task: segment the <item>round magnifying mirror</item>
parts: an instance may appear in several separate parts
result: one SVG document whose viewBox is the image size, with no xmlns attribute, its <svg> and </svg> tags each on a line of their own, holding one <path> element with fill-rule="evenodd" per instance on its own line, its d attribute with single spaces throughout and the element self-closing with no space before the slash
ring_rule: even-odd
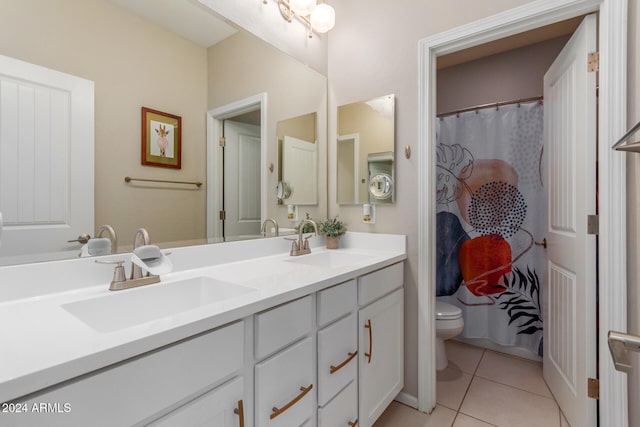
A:
<svg viewBox="0 0 640 427">
<path fill-rule="evenodd" d="M 287 182 L 281 181 L 279 181 L 277 186 L 277 190 L 276 190 L 278 202 L 281 204 L 283 200 L 285 200 L 290 197 L 291 191 L 290 187 Z"/>
<path fill-rule="evenodd" d="M 378 173 L 371 178 L 369 184 L 369 191 L 372 196 L 377 199 L 386 199 L 391 197 L 393 189 L 393 183 L 392 179 L 389 175 L 382 173 Z"/>
</svg>

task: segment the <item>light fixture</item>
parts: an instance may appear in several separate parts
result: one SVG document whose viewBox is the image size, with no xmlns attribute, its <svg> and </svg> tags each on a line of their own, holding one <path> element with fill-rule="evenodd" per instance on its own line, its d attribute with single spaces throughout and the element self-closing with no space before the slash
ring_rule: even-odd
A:
<svg viewBox="0 0 640 427">
<path fill-rule="evenodd" d="M 326 33 L 334 27 L 335 23 L 335 10 L 329 5 L 325 3 L 317 5 L 313 13 L 311 14 L 310 19 L 311 25 L 314 30 L 320 33 Z"/>
<path fill-rule="evenodd" d="M 290 0 L 290 7 L 297 15 L 302 16 L 307 16 L 311 15 L 314 11 L 316 7 L 316 0 Z"/>
<path fill-rule="evenodd" d="M 277 0 L 280 13 L 287 22 L 292 22 L 295 16 L 304 23 L 308 29 L 308 37 L 312 38 L 314 31 L 318 33 L 323 34 L 327 32 L 333 28 L 335 24 L 335 10 L 329 5 L 325 3 L 316 4 L 316 0 Z M 263 0 L 263 4 L 268 4 L 269 0 Z"/>
</svg>

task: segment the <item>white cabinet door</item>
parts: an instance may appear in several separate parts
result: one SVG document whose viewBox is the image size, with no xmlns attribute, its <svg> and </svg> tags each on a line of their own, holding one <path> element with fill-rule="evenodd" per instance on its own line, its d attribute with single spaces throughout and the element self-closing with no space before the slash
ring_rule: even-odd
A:
<svg viewBox="0 0 640 427">
<path fill-rule="evenodd" d="M 308 337 L 255 366 L 255 407 L 256 427 L 268 426 L 273 427 L 295 427 L 303 425 L 307 420 L 311 419 L 314 426 L 316 407 L 315 364 L 313 339 Z"/>
<path fill-rule="evenodd" d="M 192 427 L 207 426 L 230 427 L 242 427 L 246 425 L 244 417 L 244 377 L 237 377 L 173 411 L 150 425 L 154 427 Z"/>
<path fill-rule="evenodd" d="M 370 427 L 393 400 L 403 387 L 404 348 L 403 331 L 404 320 L 403 311 L 403 288 L 361 309 L 358 316 L 359 322 L 359 427 Z"/>
</svg>

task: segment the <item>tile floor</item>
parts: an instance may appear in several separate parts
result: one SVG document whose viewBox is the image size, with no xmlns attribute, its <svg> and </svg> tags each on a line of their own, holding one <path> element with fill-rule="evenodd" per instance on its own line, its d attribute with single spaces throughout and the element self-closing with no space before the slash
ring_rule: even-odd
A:
<svg viewBox="0 0 640 427">
<path fill-rule="evenodd" d="M 565 427 L 569 426 L 543 379 L 541 363 L 449 340 L 446 342 L 449 361 L 449 367 L 437 375 L 437 405 L 432 414 L 425 414 L 394 401 L 373 427 L 476 427 L 496 426 L 503 427 Z"/>
</svg>

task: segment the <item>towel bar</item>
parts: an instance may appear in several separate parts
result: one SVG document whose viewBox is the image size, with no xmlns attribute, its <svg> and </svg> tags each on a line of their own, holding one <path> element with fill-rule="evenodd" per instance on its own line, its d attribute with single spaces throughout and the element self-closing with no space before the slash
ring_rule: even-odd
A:
<svg viewBox="0 0 640 427">
<path fill-rule="evenodd" d="M 130 176 L 125 176 L 124 181 L 128 183 L 132 181 L 156 182 L 163 183 L 173 183 L 177 184 L 194 185 L 200 188 L 202 184 L 202 182 L 181 181 L 171 180 L 148 179 L 134 178 L 128 177 Z"/>
</svg>

